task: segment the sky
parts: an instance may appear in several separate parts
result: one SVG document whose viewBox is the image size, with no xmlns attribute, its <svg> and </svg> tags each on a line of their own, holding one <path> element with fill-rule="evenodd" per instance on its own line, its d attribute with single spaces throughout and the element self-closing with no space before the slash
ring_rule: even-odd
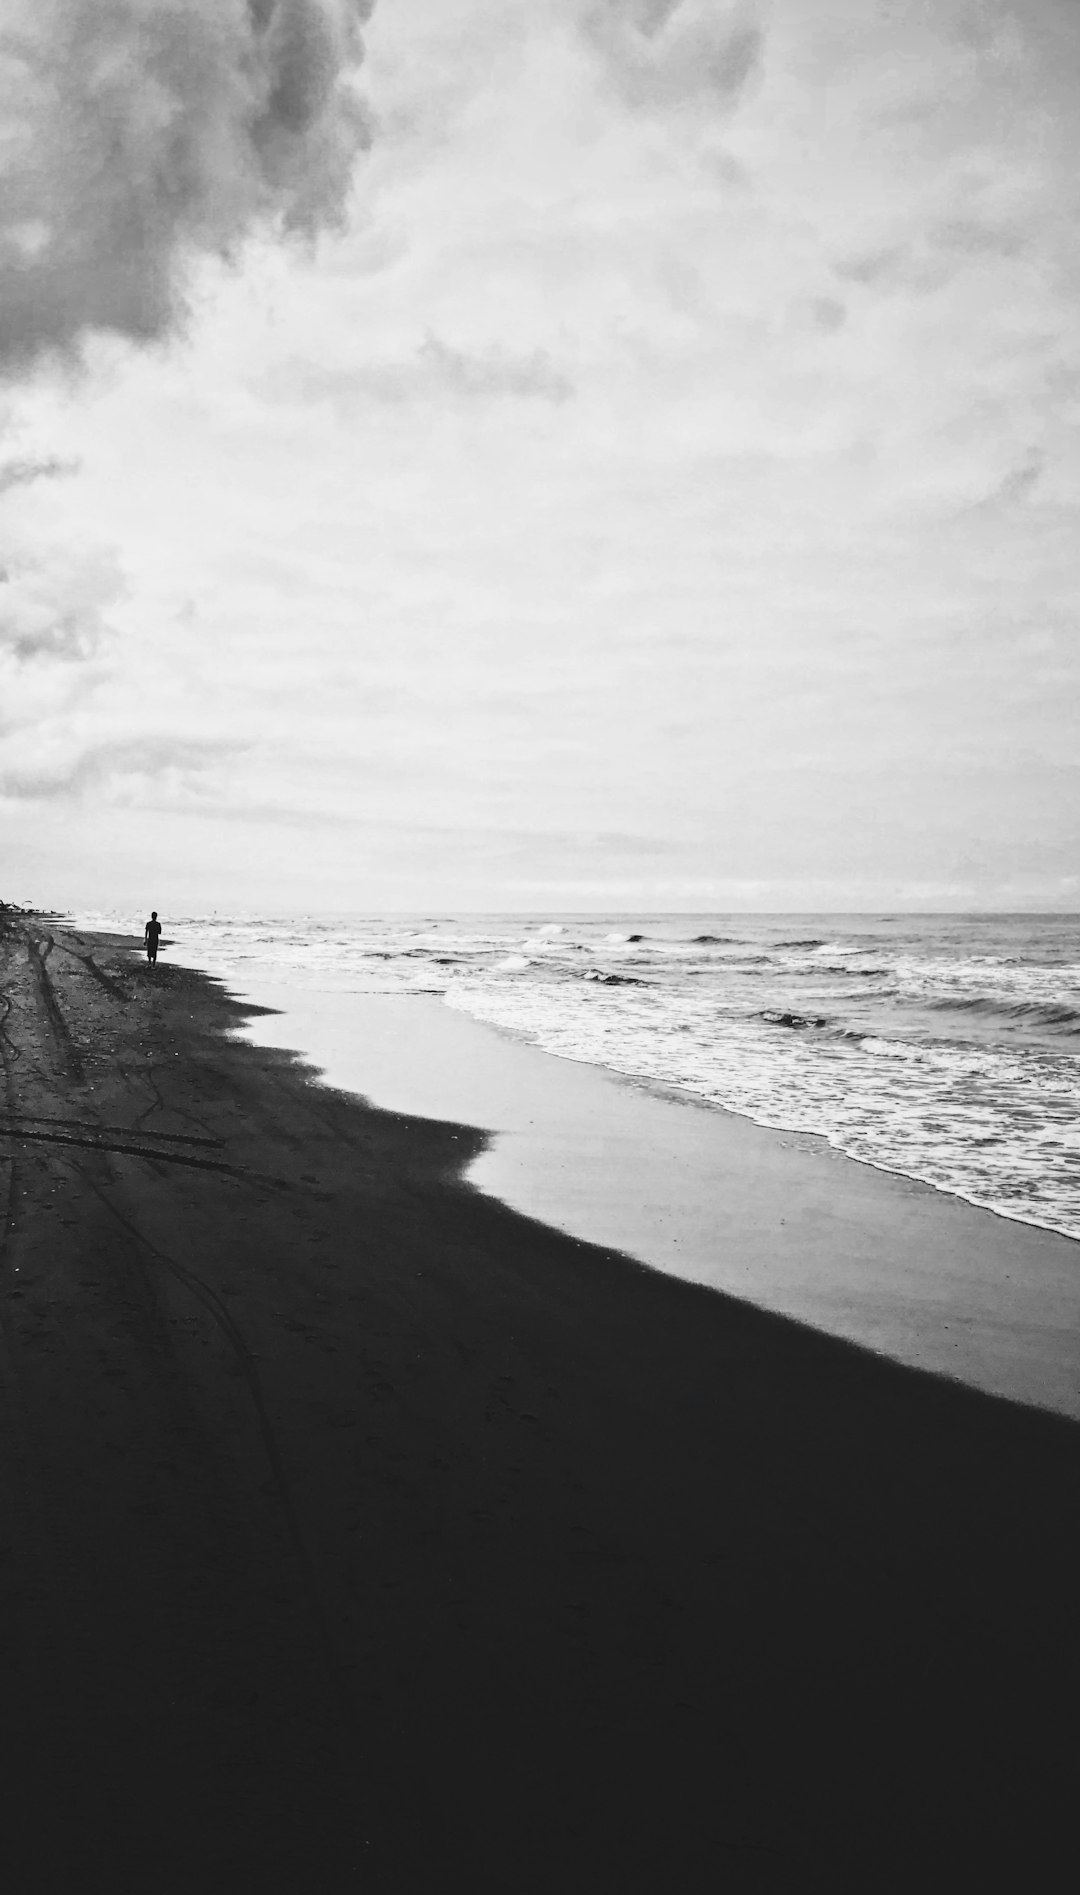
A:
<svg viewBox="0 0 1080 1895">
<path fill-rule="evenodd" d="M 1054 0 L 364 0 L 0 0 L 0 897 L 60 907 L 254 911 L 1080 909 L 1080 6 Z"/>
</svg>

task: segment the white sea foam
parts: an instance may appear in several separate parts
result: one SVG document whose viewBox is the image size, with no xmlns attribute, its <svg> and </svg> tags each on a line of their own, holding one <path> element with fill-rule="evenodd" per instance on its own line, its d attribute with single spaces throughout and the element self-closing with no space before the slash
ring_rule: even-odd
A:
<svg viewBox="0 0 1080 1895">
<path fill-rule="evenodd" d="M 956 919 L 714 916 L 649 917 L 646 940 L 630 939 L 642 926 L 621 916 L 530 921 L 521 917 L 462 917 L 434 922 L 323 917 L 166 918 L 167 956 L 207 968 L 240 989 L 265 981 L 324 991 L 442 992 L 448 1005 L 563 1056 L 682 1091 L 765 1124 L 815 1133 L 859 1160 L 909 1175 L 1005 1215 L 1080 1236 L 1080 927 L 1075 918 Z M 140 916 L 100 915 L 84 922 L 143 931 Z"/>
<path fill-rule="evenodd" d="M 447 1003 L 561 1055 L 682 1090 L 769 1126 L 814 1133 L 857 1159 L 911 1176 L 1002 1214 L 1080 1236 L 1080 1151 L 1072 1134 L 1079 1093 L 1075 1059 L 1040 1061 L 973 1047 L 906 1048 L 882 1041 L 813 1040 L 779 1027 L 770 1038 L 744 1020 L 715 1021 L 706 1003 L 698 1010 L 663 996 L 660 1002 L 621 990 L 592 989 L 573 996 L 538 986 L 509 992 L 465 982 L 448 990 Z"/>
</svg>

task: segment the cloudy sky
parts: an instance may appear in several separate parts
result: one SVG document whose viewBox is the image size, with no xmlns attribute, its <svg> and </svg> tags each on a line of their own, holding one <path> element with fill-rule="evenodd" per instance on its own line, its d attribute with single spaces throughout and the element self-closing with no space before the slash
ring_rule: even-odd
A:
<svg viewBox="0 0 1080 1895">
<path fill-rule="evenodd" d="M 1080 908 L 1080 244 L 1080 6 L 1059 0 L 377 0 L 0 0 L 0 895 L 61 905 L 366 909 Z"/>
</svg>

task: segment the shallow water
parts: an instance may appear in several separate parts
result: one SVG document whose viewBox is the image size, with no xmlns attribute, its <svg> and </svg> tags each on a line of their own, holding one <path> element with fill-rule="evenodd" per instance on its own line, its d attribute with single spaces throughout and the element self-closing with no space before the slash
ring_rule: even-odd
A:
<svg viewBox="0 0 1080 1895">
<path fill-rule="evenodd" d="M 854 1158 L 919 1179 L 1010 1218 L 1080 1236 L 1080 916 L 681 916 L 168 918 L 169 954 L 241 985 L 263 979 L 310 991 L 438 992 L 448 1005 L 558 1054 L 689 1093 L 764 1124 L 815 1133 Z M 87 925 L 142 928 L 141 918 L 114 914 L 77 917 Z"/>
</svg>

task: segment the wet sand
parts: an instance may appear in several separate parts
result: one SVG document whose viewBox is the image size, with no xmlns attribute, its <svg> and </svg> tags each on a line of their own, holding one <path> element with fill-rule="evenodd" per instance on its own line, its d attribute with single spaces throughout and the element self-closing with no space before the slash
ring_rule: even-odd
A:
<svg viewBox="0 0 1080 1895">
<path fill-rule="evenodd" d="M 210 980 L 46 921 L 13 919 L 0 941 L 2 1312 L 0 1482 L 5 1852 L 13 1888 L 164 1891 L 956 1889 L 1004 1875 L 1016 1886 L 1051 1886 L 1049 1864 L 1072 1843 L 1079 1673 L 1075 1515 L 1080 1435 L 1075 1424 L 914 1371 L 787 1319 L 573 1240 L 462 1183 L 484 1137 L 466 1124 L 410 1118 L 318 1086 L 291 1055 L 228 1038 L 244 1011 Z M 794 1167 L 784 1180 L 790 1220 L 813 1220 Z"/>
<path fill-rule="evenodd" d="M 260 984 L 253 996 L 276 1010 L 252 1021 L 248 1034 L 256 1043 L 303 1049 L 331 1084 L 366 1094 L 378 1107 L 430 1118 L 458 1120 L 491 1132 L 490 1142 L 468 1168 L 468 1180 L 533 1218 L 681 1277 L 721 1289 L 907 1363 L 1080 1420 L 1080 1242 L 994 1215 L 907 1178 L 857 1163 L 812 1136 L 763 1128 L 744 1118 L 539 1051 L 423 995 L 302 992 Z"/>
</svg>

